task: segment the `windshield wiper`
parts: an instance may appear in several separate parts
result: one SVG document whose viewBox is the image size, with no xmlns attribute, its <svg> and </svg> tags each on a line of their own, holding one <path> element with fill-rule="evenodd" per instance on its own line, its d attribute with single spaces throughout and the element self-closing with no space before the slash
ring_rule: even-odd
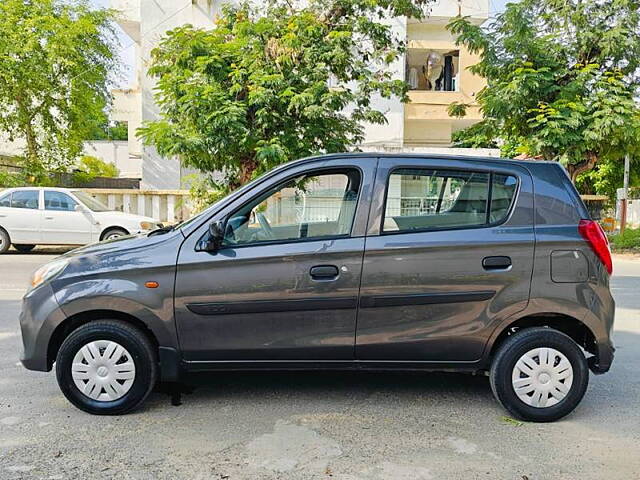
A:
<svg viewBox="0 0 640 480">
<path fill-rule="evenodd" d="M 157 235 L 161 235 L 169 233 L 173 231 L 180 226 L 183 222 L 182 221 L 172 225 L 160 228 L 157 229 L 150 232 L 149 231 L 148 237 L 156 236 Z"/>
</svg>

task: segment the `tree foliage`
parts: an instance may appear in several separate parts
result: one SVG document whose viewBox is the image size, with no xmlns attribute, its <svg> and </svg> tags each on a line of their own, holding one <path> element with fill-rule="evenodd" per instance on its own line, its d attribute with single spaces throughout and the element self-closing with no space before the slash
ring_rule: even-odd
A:
<svg viewBox="0 0 640 480">
<path fill-rule="evenodd" d="M 313 0 L 297 3 L 292 0 L 273 0 L 255 9 L 246 3 L 236 7 L 226 6 L 214 29 L 208 31 L 185 25 L 170 32 L 152 53 L 151 73 L 158 78 L 156 99 L 161 111 L 160 120 L 145 124 L 139 131 L 144 143 L 155 146 L 161 155 L 179 157 L 185 165 L 207 172 L 220 171 L 225 174 L 224 188 L 236 188 L 263 172 L 285 161 L 317 153 L 344 151 L 363 140 L 363 123 L 382 124 L 386 122 L 385 113 L 372 108 L 372 97 L 376 94 L 387 97 L 397 96 L 406 102 L 408 87 L 404 81 L 393 79 L 386 67 L 398 58 L 403 48 L 402 39 L 397 39 L 385 18 L 404 15 L 421 17 L 429 0 Z"/>
<path fill-rule="evenodd" d="M 636 101 L 639 86 L 638 69 L 640 65 L 640 3 L 636 0 L 524 0 L 511 4 L 486 27 L 475 26 L 466 18 L 457 17 L 447 27 L 458 36 L 458 42 L 481 56 L 480 62 L 472 67 L 472 71 L 486 78 L 488 85 L 476 96 L 485 117 L 484 123 L 490 125 L 495 137 L 505 142 L 518 145 L 518 150 L 528 156 L 560 161 L 565 164 L 574 182 L 581 173 L 589 171 L 602 162 L 621 161 L 625 153 L 639 154 L 640 114 Z"/>
<path fill-rule="evenodd" d="M 102 111 L 109 100 L 108 75 L 116 69 L 115 36 L 110 23 L 111 13 L 107 10 L 92 10 L 85 0 L 71 2 L 60 0 L 1 0 L 0 5 L 0 135 L 9 139 L 26 141 L 25 158 L 28 169 L 36 174 L 49 171 L 66 169 L 82 153 L 82 144 L 96 119 L 101 118 Z"/>
<path fill-rule="evenodd" d="M 106 113 L 101 111 L 101 115 L 92 122 L 91 123 L 91 128 L 87 133 L 86 140 L 93 140 L 128 141 L 128 126 L 127 122 L 119 121 L 110 121 Z"/>
</svg>

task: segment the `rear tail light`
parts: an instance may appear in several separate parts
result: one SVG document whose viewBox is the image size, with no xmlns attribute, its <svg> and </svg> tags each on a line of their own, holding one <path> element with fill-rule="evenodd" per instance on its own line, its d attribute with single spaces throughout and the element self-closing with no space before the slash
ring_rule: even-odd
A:
<svg viewBox="0 0 640 480">
<path fill-rule="evenodd" d="M 578 228 L 581 235 L 589 244 L 592 249 L 606 268 L 609 274 L 612 274 L 613 269 L 611 253 L 608 240 L 605 233 L 601 227 L 596 221 L 584 219 L 580 221 Z"/>
</svg>

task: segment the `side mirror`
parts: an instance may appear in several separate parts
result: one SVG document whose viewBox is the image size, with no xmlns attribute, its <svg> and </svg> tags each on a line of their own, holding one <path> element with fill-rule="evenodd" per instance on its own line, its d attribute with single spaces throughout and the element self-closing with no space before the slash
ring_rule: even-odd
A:
<svg viewBox="0 0 640 480">
<path fill-rule="evenodd" d="M 82 205 L 78 204 L 75 207 L 75 211 L 81 213 L 87 213 L 88 211 L 88 209 Z"/>
<path fill-rule="evenodd" d="M 207 236 L 199 241 L 196 247 L 196 251 L 203 251 L 211 253 L 215 253 L 221 248 L 224 238 L 224 227 L 225 223 L 222 221 L 215 221 L 210 224 L 209 227 Z"/>
</svg>

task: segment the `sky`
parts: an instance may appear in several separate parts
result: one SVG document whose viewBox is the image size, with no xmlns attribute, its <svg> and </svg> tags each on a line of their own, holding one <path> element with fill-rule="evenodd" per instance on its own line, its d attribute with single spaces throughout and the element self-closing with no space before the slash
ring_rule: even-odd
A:
<svg viewBox="0 0 640 480">
<path fill-rule="evenodd" d="M 125 88 L 133 84 L 135 68 L 135 51 L 133 47 L 133 43 L 129 37 L 118 27 L 119 49 L 119 53 L 123 67 L 123 72 L 113 81 L 115 88 Z M 490 15 L 494 15 L 504 10 L 506 4 L 515 0 L 489 0 L 490 10 Z M 90 0 L 91 4 L 97 7 L 109 8 L 109 0 Z"/>
</svg>

